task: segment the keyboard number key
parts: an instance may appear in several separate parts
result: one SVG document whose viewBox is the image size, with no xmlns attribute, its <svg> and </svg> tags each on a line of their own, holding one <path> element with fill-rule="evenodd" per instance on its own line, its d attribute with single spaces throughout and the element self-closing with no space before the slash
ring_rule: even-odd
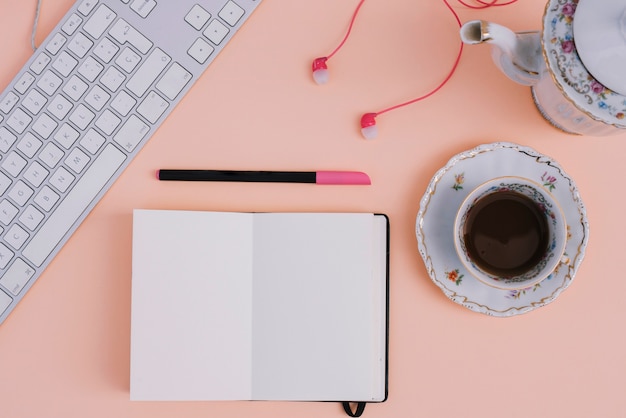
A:
<svg viewBox="0 0 626 418">
<path fill-rule="evenodd" d="M 19 92 L 20 94 L 24 94 L 27 90 L 33 83 L 35 81 L 35 77 L 31 74 L 29 72 L 25 72 L 16 83 L 14 86 L 15 90 Z"/>
<path fill-rule="evenodd" d="M 200 64 L 204 64 L 212 53 L 213 53 L 214 49 L 209 43 L 200 38 L 198 38 L 192 45 L 187 52 L 193 58 Z"/>
<path fill-rule="evenodd" d="M 3 127 L 0 127 L 0 151 L 4 152 L 8 152 L 8 151 L 15 141 L 17 140 L 17 136 L 10 132 L 7 128 Z"/>
<path fill-rule="evenodd" d="M 25 113 L 21 108 L 17 108 L 13 113 L 7 120 L 7 125 L 14 129 L 18 134 L 22 134 L 33 119 Z"/>
<path fill-rule="evenodd" d="M 8 114 L 18 102 L 19 101 L 19 97 L 14 93 L 13 92 L 9 92 L 2 100 L 0 103 L 0 110 L 6 114 Z"/>
<path fill-rule="evenodd" d="M 239 6 L 233 1 L 228 1 L 222 9 L 217 15 L 233 28 L 245 13 L 244 9 Z"/>
<path fill-rule="evenodd" d="M 78 11 L 85 16 L 86 16 L 93 10 L 97 3 L 97 0 L 85 0 L 78 6 Z"/>
</svg>

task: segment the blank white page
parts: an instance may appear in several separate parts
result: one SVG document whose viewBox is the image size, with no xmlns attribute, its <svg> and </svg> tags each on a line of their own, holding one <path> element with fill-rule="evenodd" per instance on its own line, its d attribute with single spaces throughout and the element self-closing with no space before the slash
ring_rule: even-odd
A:
<svg viewBox="0 0 626 418">
<path fill-rule="evenodd" d="M 372 400 L 372 374 L 376 356 L 373 333 L 379 334 L 381 329 L 372 327 L 373 309 L 380 310 L 380 304 L 373 303 L 374 292 L 379 292 L 381 278 L 373 275 L 373 264 L 379 261 L 373 254 L 374 219 L 372 214 L 267 214 L 255 214 L 254 228 L 253 331 L 253 399 L 282 400 Z"/>
<path fill-rule="evenodd" d="M 131 344 L 131 400 L 210 400 L 251 399 L 251 342 L 252 214 L 235 213 L 135 210 L 133 224 L 132 309 Z"/>
</svg>

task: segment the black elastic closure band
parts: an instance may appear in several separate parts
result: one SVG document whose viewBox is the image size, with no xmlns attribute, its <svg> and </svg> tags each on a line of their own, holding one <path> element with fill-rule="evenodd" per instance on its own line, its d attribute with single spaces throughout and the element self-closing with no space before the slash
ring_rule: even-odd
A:
<svg viewBox="0 0 626 418">
<path fill-rule="evenodd" d="M 366 404 L 365 402 L 356 402 L 357 408 L 353 411 L 351 406 L 352 402 L 343 402 L 342 404 L 345 412 L 351 417 L 359 417 L 363 414 Z"/>
</svg>

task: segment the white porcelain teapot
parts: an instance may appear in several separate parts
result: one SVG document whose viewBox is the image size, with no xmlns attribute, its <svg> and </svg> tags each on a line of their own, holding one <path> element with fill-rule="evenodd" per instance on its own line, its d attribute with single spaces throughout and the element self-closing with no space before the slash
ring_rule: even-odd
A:
<svg viewBox="0 0 626 418">
<path fill-rule="evenodd" d="M 563 131 L 574 134 L 600 136 L 626 132 L 626 0 L 549 0 L 544 12 L 542 31 L 516 33 L 498 24 L 477 20 L 465 23 L 460 30 L 461 40 L 467 44 L 487 43 L 493 46 L 492 56 L 497 66 L 510 78 L 519 83 L 531 86 L 532 95 L 537 107 L 546 120 Z"/>
</svg>

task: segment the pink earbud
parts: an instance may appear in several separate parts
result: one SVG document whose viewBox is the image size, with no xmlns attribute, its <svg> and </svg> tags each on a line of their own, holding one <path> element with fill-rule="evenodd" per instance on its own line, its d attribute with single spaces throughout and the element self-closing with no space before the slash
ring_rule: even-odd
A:
<svg viewBox="0 0 626 418">
<path fill-rule="evenodd" d="M 326 66 L 327 57 L 319 57 L 314 60 L 312 64 L 312 71 L 313 77 L 316 83 L 320 85 L 327 83 L 329 78 L 329 74 L 327 64 Z"/>
<path fill-rule="evenodd" d="M 360 125 L 361 123 L 361 132 L 365 139 L 373 139 L 377 137 L 378 131 L 376 124 L 375 117 L 378 115 L 375 113 L 365 113 L 361 118 Z"/>
</svg>

